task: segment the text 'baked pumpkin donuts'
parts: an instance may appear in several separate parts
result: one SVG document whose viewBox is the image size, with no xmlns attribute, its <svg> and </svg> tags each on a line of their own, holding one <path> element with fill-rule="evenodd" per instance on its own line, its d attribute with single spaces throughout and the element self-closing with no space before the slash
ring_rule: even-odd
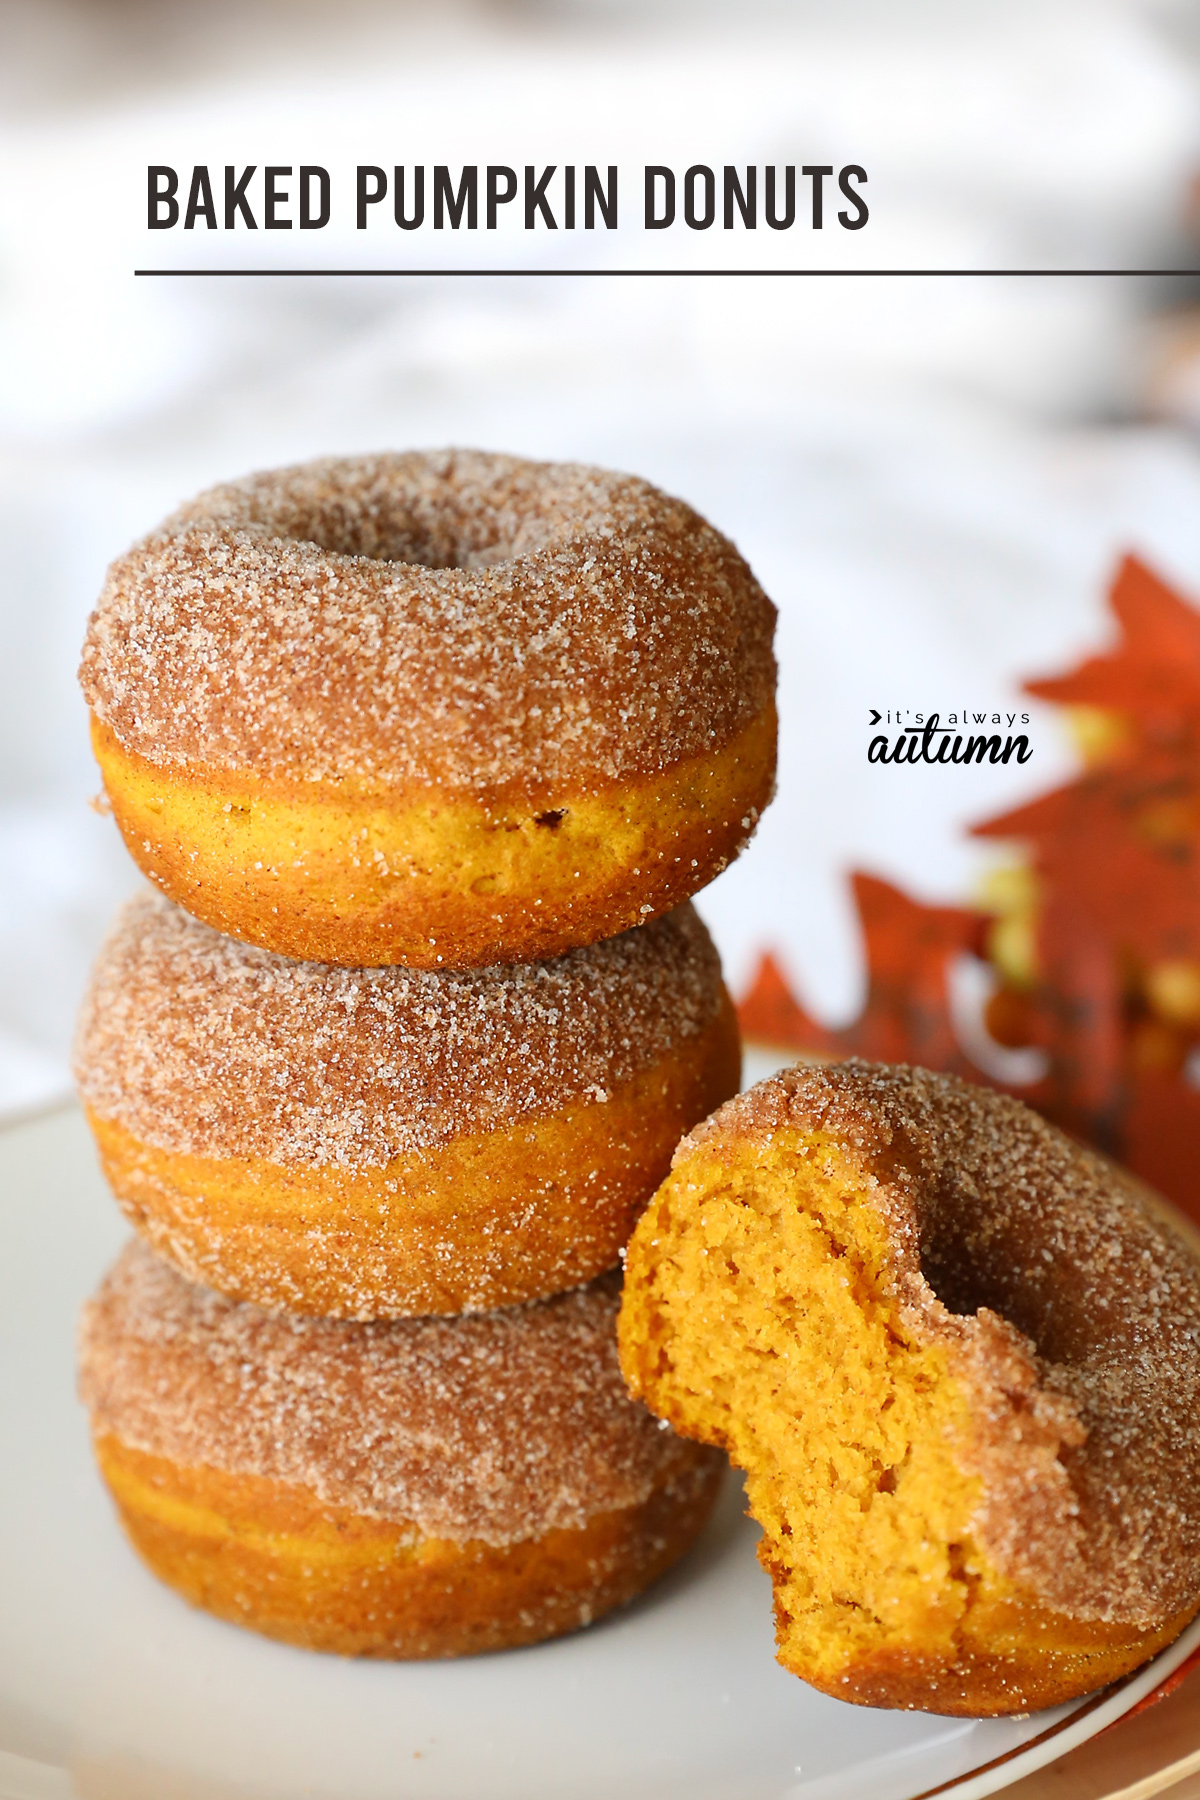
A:
<svg viewBox="0 0 1200 1800">
<path fill-rule="evenodd" d="M 192 1284 L 137 1242 L 127 1248 L 84 1311 L 79 1376 L 101 1470 L 132 1542 L 154 1573 L 198 1607 L 273 1637 L 317 1650 L 386 1658 L 439 1658 L 526 1644 L 577 1629 L 639 1593 L 690 1547 L 711 1511 L 724 1463 L 719 1455 L 666 1433 L 624 1393 L 614 1347 L 618 1286 L 612 1278 L 532 1306 L 463 1318 L 354 1324 L 269 1313 Z"/>
<path fill-rule="evenodd" d="M 241 1299 L 300 1312 L 364 1319 L 504 1306 L 572 1287 L 613 1266 L 643 1205 L 666 1173 L 678 1137 L 739 1087 L 741 1042 L 714 948 L 693 907 L 550 962 L 453 971 L 342 968 L 294 961 L 220 935 L 162 897 L 145 892 L 127 904 L 95 967 L 76 1037 L 76 1076 L 108 1180 L 131 1223 L 188 1275 Z"/>
<path fill-rule="evenodd" d="M 830 1695 L 867 1704 L 982 1715 L 1042 1708 L 1103 1686 L 1156 1654 L 1200 1609 L 1200 1264 L 1158 1200 L 1125 1174 L 1009 1098 L 922 1070 L 856 1063 L 793 1069 L 732 1101 L 686 1139 L 630 1242 L 619 1340 L 629 1387 L 682 1433 L 725 1447 L 747 1473 L 750 1508 L 765 1530 L 760 1554 L 774 1581 L 780 1662 Z"/>
<path fill-rule="evenodd" d="M 130 851 L 153 882 L 212 927 L 289 956 L 348 965 L 468 966 L 554 956 L 658 916 L 703 888 L 744 846 L 772 792 L 775 761 L 773 608 L 735 548 L 687 506 L 638 479 L 587 467 L 454 451 L 322 461 L 252 477 L 205 493 L 114 563 L 88 629 L 80 672 L 107 796 Z"/>
</svg>

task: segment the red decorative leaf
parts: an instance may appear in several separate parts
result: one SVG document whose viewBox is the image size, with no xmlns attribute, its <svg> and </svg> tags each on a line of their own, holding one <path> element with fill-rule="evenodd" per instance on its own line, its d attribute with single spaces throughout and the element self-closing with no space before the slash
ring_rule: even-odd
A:
<svg viewBox="0 0 1200 1800">
<path fill-rule="evenodd" d="M 749 1040 L 771 1048 L 827 1051 L 833 1048 L 831 1035 L 807 1014 L 794 996 L 779 963 L 769 951 L 761 955 L 754 981 L 737 1008 L 742 1033 Z"/>
<path fill-rule="evenodd" d="M 962 909 L 926 906 L 892 885 L 862 872 L 852 876 L 855 898 L 862 926 L 867 966 L 867 997 L 861 1016 L 844 1030 L 830 1031 L 813 1021 L 791 992 L 778 962 L 770 953 L 764 954 L 753 986 L 738 1009 L 743 1031 L 752 1040 L 777 1046 L 841 1055 L 857 1054 L 879 1061 L 909 1061 L 936 1068 L 966 1068 L 952 1024 L 949 981 L 952 962 L 979 939 L 980 915 Z"/>
<path fill-rule="evenodd" d="M 868 981 L 866 1002 L 860 1019 L 837 1036 L 843 1051 L 883 1061 L 908 1061 L 935 1068 L 958 1068 L 964 1064 L 952 1023 L 949 980 L 953 960 L 976 943 L 979 915 L 962 909 L 928 906 L 913 900 L 888 882 L 857 872 L 852 883 L 864 935 Z"/>
<path fill-rule="evenodd" d="M 1115 577 L 1110 599 L 1122 634 L 1116 647 L 1063 676 L 1030 682 L 1027 690 L 1043 699 L 1110 712 L 1117 726 L 1101 760 L 1068 785 L 979 825 L 976 835 L 1019 842 L 1036 878 L 1036 971 L 995 996 L 987 1012 L 1001 1031 L 1046 1051 L 1049 1072 L 1022 1096 L 1069 1129 L 1117 1156 L 1200 1220 L 1200 1090 L 1188 1079 L 1189 1047 L 1200 1049 L 1200 614 L 1134 557 L 1128 557 Z M 817 1026 L 791 994 L 778 963 L 768 954 L 740 1011 L 746 1035 L 786 1046 L 921 1064 L 985 1080 L 960 1049 L 951 1015 L 950 974 L 957 956 L 980 947 L 982 915 L 963 909 L 925 906 L 879 879 L 858 873 L 853 882 L 867 952 L 867 997 L 861 1016 L 842 1031 Z"/>
<path fill-rule="evenodd" d="M 1121 641 L 1112 652 L 1091 658 L 1070 674 L 1027 682 L 1024 690 L 1037 697 L 1069 705 L 1086 705 L 1122 713 L 1150 738 L 1169 738 L 1200 725 L 1200 615 L 1137 558 L 1129 555 L 1122 562 L 1110 592 L 1110 603 L 1123 632 Z"/>
</svg>

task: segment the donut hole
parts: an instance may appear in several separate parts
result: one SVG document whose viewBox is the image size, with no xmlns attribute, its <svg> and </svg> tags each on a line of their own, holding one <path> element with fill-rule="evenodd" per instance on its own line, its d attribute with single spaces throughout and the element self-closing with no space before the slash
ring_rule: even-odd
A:
<svg viewBox="0 0 1200 1800">
<path fill-rule="evenodd" d="M 948 1312 L 961 1317 L 976 1317 L 982 1307 L 1006 1315 L 1012 1300 L 1012 1282 L 1004 1280 L 995 1265 L 974 1262 L 960 1238 L 943 1222 L 943 1229 L 930 1234 L 921 1244 L 920 1265 L 922 1276 Z"/>
<path fill-rule="evenodd" d="M 510 561 L 523 549 L 531 548 L 528 533 L 522 533 L 515 521 L 466 513 L 447 505 L 425 508 L 397 506 L 393 503 L 371 510 L 325 507 L 307 517 L 294 519 L 284 536 L 314 544 L 334 554 L 438 570 L 473 570 Z"/>
<path fill-rule="evenodd" d="M 1055 1234 L 1047 1220 L 1040 1230 L 1036 1211 L 1017 1218 L 1005 1194 L 954 1184 L 918 1209 L 921 1220 L 920 1271 L 933 1293 L 951 1315 L 974 1319 L 984 1309 L 1001 1317 L 1032 1341 L 1039 1353 L 1053 1361 L 1077 1359 L 1095 1341 L 1099 1322 L 1074 1271 L 1076 1257 L 1066 1252 L 1061 1229 Z"/>
<path fill-rule="evenodd" d="M 203 495 L 190 517 L 258 530 L 288 541 L 313 544 L 331 554 L 438 570 L 476 570 L 507 562 L 536 551 L 580 524 L 579 500 L 537 468 L 514 466 L 503 458 L 449 455 L 442 457 L 406 456 L 354 459 L 279 471 Z"/>
</svg>

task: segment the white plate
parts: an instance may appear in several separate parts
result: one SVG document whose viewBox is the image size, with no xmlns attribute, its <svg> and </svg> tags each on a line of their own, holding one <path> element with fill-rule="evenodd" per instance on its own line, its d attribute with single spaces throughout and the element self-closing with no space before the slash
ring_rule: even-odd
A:
<svg viewBox="0 0 1200 1800">
<path fill-rule="evenodd" d="M 979 1800 L 1083 1741 L 1129 1708 L 1200 1642 L 1199 1626 L 1116 1693 L 1026 1719 L 975 1723 L 852 1707 L 815 1694 L 773 1660 L 770 1585 L 754 1558 L 755 1535 L 732 1479 L 711 1529 L 690 1559 L 626 1612 L 559 1643 L 449 1664 L 362 1664 L 283 1648 L 190 1610 L 142 1569 L 125 1543 L 90 1459 L 85 1419 L 74 1398 L 74 1316 L 126 1233 L 99 1176 L 81 1115 L 70 1109 L 0 1133 L 0 1800 L 480 1800 L 909 1800 L 949 1784 L 956 1800 Z"/>
</svg>

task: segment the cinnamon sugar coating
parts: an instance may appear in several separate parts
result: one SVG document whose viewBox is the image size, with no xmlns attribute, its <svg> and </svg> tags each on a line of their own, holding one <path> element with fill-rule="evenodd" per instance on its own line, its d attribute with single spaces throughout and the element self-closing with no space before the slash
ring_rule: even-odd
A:
<svg viewBox="0 0 1200 1800">
<path fill-rule="evenodd" d="M 201 495 L 113 564 L 87 632 L 80 674 L 87 703 L 123 746 L 153 763 L 328 782 L 349 777 L 384 786 L 426 783 L 479 795 L 543 785 L 600 783 L 658 771 L 721 746 L 769 706 L 774 688 L 773 608 L 735 548 L 685 504 L 632 477 L 574 464 L 537 463 L 478 452 L 448 451 L 326 460 L 249 477 Z"/>
<path fill-rule="evenodd" d="M 396 1156 L 551 1114 L 575 1099 L 598 1100 L 710 1026 L 723 1003 L 719 961 L 706 929 L 689 904 L 650 924 L 548 962 L 438 972 L 395 967 L 350 969 L 292 960 L 220 935 L 159 895 L 144 891 L 126 904 L 98 960 L 82 1011 L 76 1045 L 76 1075 L 83 1100 L 99 1118 L 115 1121 L 148 1145 L 188 1155 L 258 1157 L 292 1167 L 384 1168 Z"/>
<path fill-rule="evenodd" d="M 617 1364 L 614 1327 L 620 1289 L 612 1277 L 536 1305 L 468 1317 L 354 1324 L 270 1313 L 191 1284 L 136 1241 L 128 1246 L 83 1314 L 79 1387 L 95 1433 L 181 1465 L 277 1479 L 362 1515 L 411 1525 L 428 1537 L 503 1546 L 559 1529 L 580 1529 L 599 1512 L 638 1505 L 663 1483 L 717 1457 L 675 1438 L 626 1396 Z"/>
<path fill-rule="evenodd" d="M 793 1068 L 729 1102 L 679 1145 L 676 1167 L 698 1149 L 719 1156 L 724 1145 L 767 1144 L 780 1132 L 817 1133 L 851 1159 L 866 1198 L 886 1222 L 903 1329 L 915 1343 L 944 1343 L 975 1398 L 971 1469 L 983 1478 L 984 1500 L 974 1526 L 998 1568 L 1049 1607 L 1077 1618 L 1151 1628 L 1196 1606 L 1200 1586 L 1200 1262 L 1158 1198 L 1104 1158 L 1076 1144 L 1019 1102 L 942 1074 L 852 1061 L 839 1065 Z"/>
</svg>

